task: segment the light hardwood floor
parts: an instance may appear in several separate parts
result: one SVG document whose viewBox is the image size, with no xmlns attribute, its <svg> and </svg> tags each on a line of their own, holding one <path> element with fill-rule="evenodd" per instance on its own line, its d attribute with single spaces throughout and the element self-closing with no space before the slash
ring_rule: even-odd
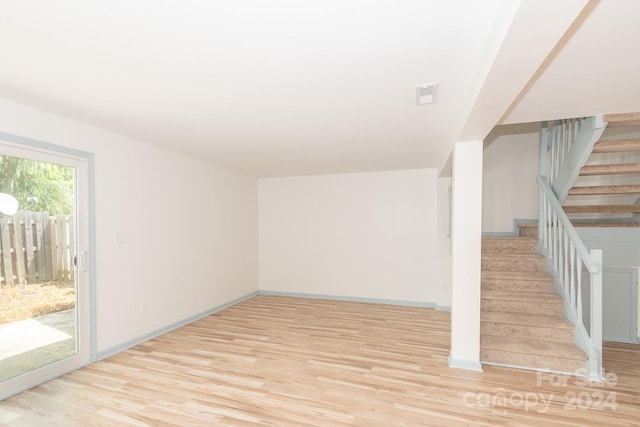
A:
<svg viewBox="0 0 640 427">
<path fill-rule="evenodd" d="M 577 377 L 566 377 L 485 365 L 482 373 L 447 368 L 450 314 L 431 309 L 273 296 L 258 296 L 131 349 L 0 402 L 0 426 L 248 426 L 252 425 L 301 426 L 359 425 L 364 426 L 558 425 L 637 426 L 640 422 L 640 350 L 635 345 L 607 344 L 605 351 L 605 366 L 609 373 L 609 384 L 591 385 Z"/>
</svg>

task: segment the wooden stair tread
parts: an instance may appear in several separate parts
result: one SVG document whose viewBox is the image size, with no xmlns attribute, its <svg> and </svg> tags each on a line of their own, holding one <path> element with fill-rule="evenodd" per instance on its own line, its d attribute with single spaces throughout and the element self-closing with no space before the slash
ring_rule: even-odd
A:
<svg viewBox="0 0 640 427">
<path fill-rule="evenodd" d="M 530 252 L 524 253 L 506 253 L 502 252 L 494 253 L 489 253 L 483 252 L 481 255 L 481 270 L 513 271 L 526 272 L 544 272 L 544 267 L 546 261 L 544 257 Z"/>
<path fill-rule="evenodd" d="M 619 194 L 640 194 L 640 185 L 610 185 L 608 186 L 584 186 L 574 187 L 569 190 L 569 195 L 596 195 Z"/>
<path fill-rule="evenodd" d="M 573 329 L 574 325 L 569 321 L 562 317 L 556 316 L 546 316 L 534 314 L 511 313 L 503 312 L 498 312 L 482 310 L 481 313 L 481 321 L 500 323 L 506 323 L 514 325 L 534 326 L 547 327 L 562 329 Z"/>
<path fill-rule="evenodd" d="M 528 223 L 518 224 L 518 228 L 535 228 L 539 225 L 538 224 L 537 222 L 533 223 Z"/>
<path fill-rule="evenodd" d="M 537 239 L 532 237 L 510 236 L 496 236 L 498 237 L 491 236 L 482 237 L 483 242 L 484 241 L 525 241 L 530 242 L 532 241 L 537 242 Z M 537 224 L 534 225 L 537 226 Z"/>
<path fill-rule="evenodd" d="M 545 273 L 537 272 L 513 272 L 494 270 L 483 270 L 481 273 L 481 279 L 505 279 L 522 280 L 543 281 L 547 281 L 553 283 L 555 279 L 550 275 Z"/>
<path fill-rule="evenodd" d="M 512 236 L 514 237 L 482 237 L 481 250 L 483 254 L 517 253 L 524 254 L 535 254 L 537 246 L 537 239 L 533 238 L 518 237 Z"/>
<path fill-rule="evenodd" d="M 581 176 L 609 175 L 622 174 L 636 174 L 640 173 L 640 163 L 619 163 L 617 164 L 610 164 L 588 165 L 582 167 L 579 174 Z"/>
<path fill-rule="evenodd" d="M 591 227 L 595 228 L 599 227 L 618 228 L 636 228 L 640 227 L 640 223 L 636 222 L 622 221 L 578 221 L 574 220 L 570 223 L 575 227 Z M 528 228 L 533 228 L 532 226 Z"/>
<path fill-rule="evenodd" d="M 572 343 L 564 343 L 555 341 L 533 340 L 496 336 L 485 336 L 481 338 L 480 347 L 483 349 L 492 349 L 516 353 L 522 353 L 530 355 L 534 355 L 554 357 L 578 360 L 587 360 L 587 354 Z"/>
<path fill-rule="evenodd" d="M 607 126 L 640 126 L 640 112 L 629 112 L 627 113 L 621 113 L 607 114 L 603 116 L 604 120 L 607 122 Z"/>
<path fill-rule="evenodd" d="M 572 222 L 573 227 L 583 227 L 604 228 L 636 228 L 640 227 L 640 223 L 632 222 Z"/>
<path fill-rule="evenodd" d="M 567 213 L 636 213 L 640 212 L 640 205 L 567 205 L 563 206 L 563 210 Z"/>
<path fill-rule="evenodd" d="M 550 292 L 524 292 L 502 291 L 496 291 L 491 290 L 481 292 L 481 299 L 486 300 L 491 299 L 491 300 L 514 301 L 524 301 L 533 303 L 556 304 L 563 304 L 562 298 Z"/>
<path fill-rule="evenodd" d="M 640 139 L 621 139 L 617 140 L 610 140 L 600 141 L 596 142 L 592 150 L 592 153 L 622 152 L 636 151 L 640 151 Z"/>
<path fill-rule="evenodd" d="M 546 259 L 542 256 L 537 254 L 531 253 L 482 253 L 481 258 L 485 260 L 526 260 L 537 261 Z"/>
</svg>

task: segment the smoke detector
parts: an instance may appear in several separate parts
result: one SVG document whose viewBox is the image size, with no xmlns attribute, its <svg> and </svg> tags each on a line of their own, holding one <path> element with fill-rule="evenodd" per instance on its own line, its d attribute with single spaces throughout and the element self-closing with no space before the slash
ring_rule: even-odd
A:
<svg viewBox="0 0 640 427">
<path fill-rule="evenodd" d="M 430 84 L 425 84 L 416 86 L 416 105 L 418 106 L 430 104 L 434 103 L 438 86 L 438 83 L 432 83 Z"/>
</svg>

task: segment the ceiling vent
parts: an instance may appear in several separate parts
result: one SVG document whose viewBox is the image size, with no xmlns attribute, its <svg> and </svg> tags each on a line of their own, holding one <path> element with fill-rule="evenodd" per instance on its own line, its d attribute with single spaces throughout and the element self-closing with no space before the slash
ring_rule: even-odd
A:
<svg viewBox="0 0 640 427">
<path fill-rule="evenodd" d="M 421 105 L 425 105 L 434 103 L 435 101 L 438 85 L 438 83 L 434 83 L 430 84 L 426 84 L 420 85 L 416 87 L 416 105 L 420 106 Z"/>
</svg>

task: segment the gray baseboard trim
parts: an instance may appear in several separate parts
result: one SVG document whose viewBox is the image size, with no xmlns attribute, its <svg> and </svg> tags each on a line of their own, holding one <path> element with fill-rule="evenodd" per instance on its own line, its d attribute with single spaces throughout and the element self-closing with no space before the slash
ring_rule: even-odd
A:
<svg viewBox="0 0 640 427">
<path fill-rule="evenodd" d="M 215 313 L 241 302 L 258 295 L 258 291 L 253 292 L 213 308 L 173 323 L 161 328 L 137 337 L 131 340 L 97 353 L 97 360 L 101 360 L 159 336 L 178 328 Z"/>
<path fill-rule="evenodd" d="M 384 299 L 358 297 L 354 297 L 334 295 L 314 294 L 289 292 L 261 290 L 257 292 L 260 295 L 267 295 L 291 297 L 302 298 L 320 299 L 353 302 L 396 305 L 403 306 L 407 306 L 427 308 L 436 308 L 436 304 L 432 303 L 415 301 Z"/>
<path fill-rule="evenodd" d="M 437 311 L 451 312 L 451 307 L 449 306 L 436 305 L 435 308 L 436 312 Z"/>
<path fill-rule="evenodd" d="M 435 303 L 400 300 L 354 297 L 331 295 L 313 294 L 273 291 L 259 290 L 235 299 L 226 303 L 173 323 L 161 328 L 135 338 L 97 353 L 97 360 L 101 360 L 171 331 L 217 312 L 258 295 L 267 295 L 322 299 L 344 301 L 397 305 L 439 309 L 443 311 L 450 311 L 450 307 L 442 307 L 438 308 Z"/>
</svg>

